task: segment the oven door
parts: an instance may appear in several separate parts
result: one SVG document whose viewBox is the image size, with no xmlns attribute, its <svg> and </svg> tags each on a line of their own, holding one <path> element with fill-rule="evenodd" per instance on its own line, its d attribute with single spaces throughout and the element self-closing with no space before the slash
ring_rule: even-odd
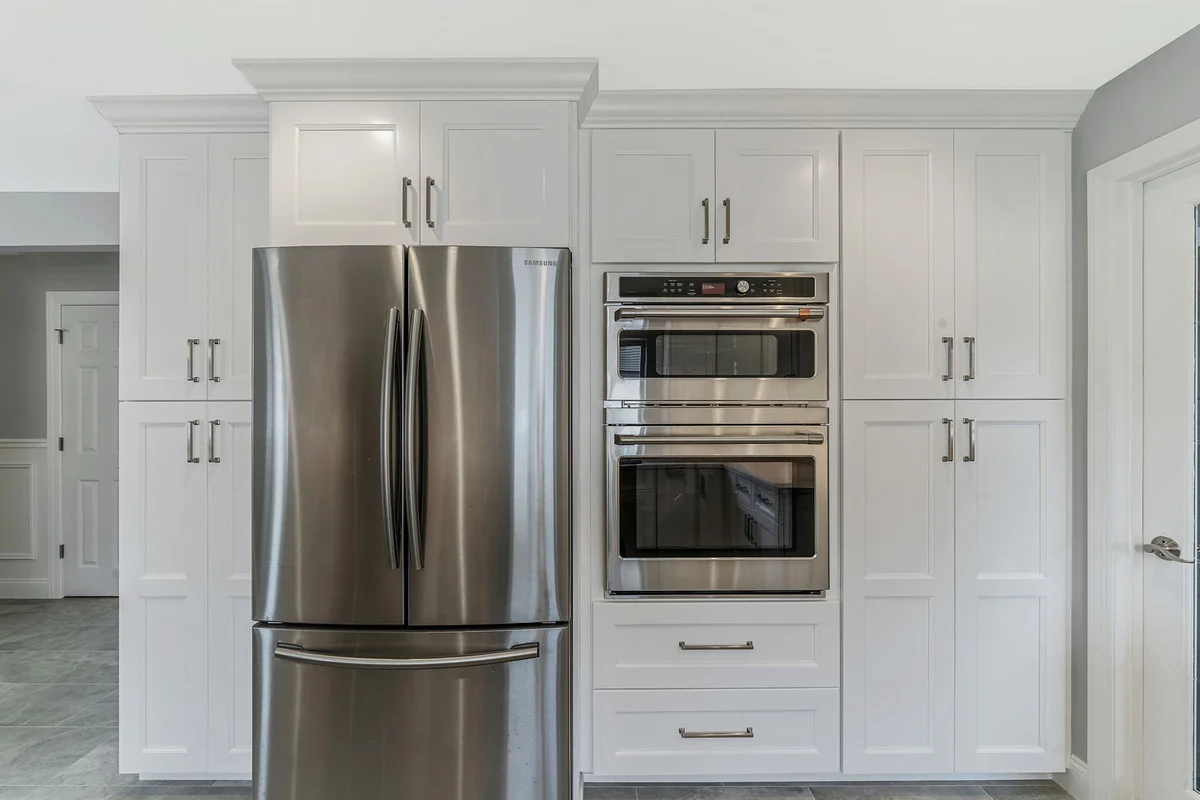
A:
<svg viewBox="0 0 1200 800">
<path fill-rule="evenodd" d="M 825 306 L 711 306 L 607 306 L 607 399 L 620 401 L 721 403 L 728 402 L 824 402 L 828 400 L 828 339 Z"/>
<path fill-rule="evenodd" d="M 608 591 L 615 594 L 810 593 L 829 589 L 828 426 L 818 425 L 743 426 L 608 426 L 607 513 Z"/>
</svg>

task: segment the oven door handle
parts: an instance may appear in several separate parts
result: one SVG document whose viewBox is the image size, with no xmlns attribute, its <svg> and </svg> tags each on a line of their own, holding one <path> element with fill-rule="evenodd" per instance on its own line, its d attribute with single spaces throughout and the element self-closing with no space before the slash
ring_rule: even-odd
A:
<svg viewBox="0 0 1200 800">
<path fill-rule="evenodd" d="M 821 445 L 825 443 L 825 436 L 821 434 L 803 434 L 772 436 L 690 436 L 617 434 L 614 438 L 617 446 L 658 445 L 786 445 L 794 444 Z"/>
<path fill-rule="evenodd" d="M 615 315 L 617 320 L 626 319 L 780 319 L 804 322 L 822 320 L 825 316 L 825 308 L 821 306 L 794 306 L 782 307 L 773 307 L 718 309 L 690 308 L 664 308 L 658 309 L 621 307 L 616 310 Z"/>
</svg>

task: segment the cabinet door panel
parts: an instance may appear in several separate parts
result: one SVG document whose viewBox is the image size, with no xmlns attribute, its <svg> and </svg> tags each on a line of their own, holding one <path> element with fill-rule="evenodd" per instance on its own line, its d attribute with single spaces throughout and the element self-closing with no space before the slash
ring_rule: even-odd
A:
<svg viewBox="0 0 1200 800">
<path fill-rule="evenodd" d="M 956 650 L 956 772 L 1060 772 L 1066 769 L 1067 638 L 1066 633 L 1066 430 L 1064 401 L 961 401 L 956 404 L 966 458 L 971 455 L 968 419 L 974 421 L 974 461 L 957 463 L 956 490 Z"/>
<path fill-rule="evenodd" d="M 928 399 L 953 398 L 955 386 L 944 337 L 954 337 L 954 236 L 953 132 L 947 131 L 875 131 L 846 131 L 842 140 L 843 163 L 843 396 L 848 399 Z"/>
<path fill-rule="evenodd" d="M 247 402 L 208 403 L 209 434 L 214 437 L 208 464 L 208 596 L 209 618 L 208 652 L 209 664 L 209 772 L 216 774 L 250 774 L 252 767 L 252 652 L 251 571 L 251 404 Z"/>
<path fill-rule="evenodd" d="M 720 207 L 715 201 L 715 139 L 713 130 L 597 130 L 592 135 L 592 261 L 597 262 L 713 262 Z"/>
<path fill-rule="evenodd" d="M 415 244 L 421 194 L 417 189 L 420 158 L 420 104 L 413 102 L 275 102 L 270 104 L 270 244 L 274 246 L 337 244 Z"/>
<path fill-rule="evenodd" d="M 206 337 L 207 215 L 207 142 L 203 134 L 128 134 L 120 136 L 120 343 L 119 392 L 121 400 L 203 400 L 207 391 L 204 381 L 187 380 L 189 338 L 201 341 L 193 346 L 196 376 L 204 370 L 202 345 Z"/>
<path fill-rule="evenodd" d="M 959 374 L 968 377 L 968 346 L 963 337 L 974 337 L 975 379 L 958 381 L 958 398 L 1066 398 L 1067 291 L 1066 218 L 1068 184 L 1067 135 L 1060 131 L 960 131 L 955 133 L 956 239 L 956 328 L 964 358 Z"/>
<path fill-rule="evenodd" d="M 942 460 L 950 454 L 946 419 L 953 420 L 953 401 L 847 402 L 843 404 L 844 458 L 844 630 L 843 690 L 844 704 L 844 771 L 851 774 L 946 773 L 954 771 L 954 462 Z"/>
<path fill-rule="evenodd" d="M 427 102 L 421 104 L 421 194 L 430 204 L 419 224 L 421 244 L 562 247 L 570 245 L 570 106 L 561 102 Z M 425 187 L 427 179 L 433 178 L 433 186 Z"/>
<path fill-rule="evenodd" d="M 208 336 L 206 357 L 208 396 L 210 400 L 251 400 L 252 310 L 251 272 L 253 248 L 267 245 L 268 231 L 268 142 L 265 134 L 221 134 L 209 136 L 208 259 Z"/>
<path fill-rule="evenodd" d="M 720 262 L 834 262 L 839 254 L 839 220 L 838 131 L 811 130 L 724 130 L 716 132 L 716 173 L 715 224 L 716 260 Z"/>
<path fill-rule="evenodd" d="M 120 471 L 118 515 L 120 528 L 120 772 L 196 773 L 207 772 L 208 697 L 206 542 L 205 404 L 200 402 L 138 403 L 120 403 Z M 187 461 L 189 434 L 199 463 Z M 200 425 L 189 426 L 189 420 L 200 420 Z"/>
</svg>

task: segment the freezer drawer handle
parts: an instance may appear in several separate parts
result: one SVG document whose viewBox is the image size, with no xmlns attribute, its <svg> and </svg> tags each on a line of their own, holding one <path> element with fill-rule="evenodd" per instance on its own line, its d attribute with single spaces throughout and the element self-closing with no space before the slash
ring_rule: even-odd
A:
<svg viewBox="0 0 1200 800">
<path fill-rule="evenodd" d="M 616 434 L 614 443 L 619 446 L 660 445 L 746 445 L 797 444 L 820 445 L 825 443 L 823 434 L 800 434 L 789 436 L 702 436 L 638 435 Z"/>
<path fill-rule="evenodd" d="M 384 538 L 390 569 L 397 569 L 400 565 L 400 542 L 397 535 L 394 492 L 395 484 L 392 447 L 395 440 L 394 376 L 399 318 L 399 309 L 393 307 L 388 309 L 386 319 L 380 407 L 380 456 Z"/>
<path fill-rule="evenodd" d="M 743 739 L 754 738 L 753 727 L 748 727 L 743 731 L 717 732 L 710 732 L 696 731 L 690 732 L 682 727 L 678 729 L 681 738 L 688 739 Z"/>
<path fill-rule="evenodd" d="M 753 641 L 747 641 L 743 644 L 688 644 L 684 641 L 678 641 L 679 650 L 690 651 L 725 651 L 748 650 L 754 650 L 755 648 Z"/>
<path fill-rule="evenodd" d="M 501 664 L 539 658 L 540 645 L 535 643 L 517 645 L 507 650 L 461 655 L 425 658 L 377 658 L 339 655 L 306 650 L 298 645 L 283 642 L 277 645 L 274 652 L 276 658 L 303 664 L 355 669 L 410 670 L 441 669 Z"/>
</svg>

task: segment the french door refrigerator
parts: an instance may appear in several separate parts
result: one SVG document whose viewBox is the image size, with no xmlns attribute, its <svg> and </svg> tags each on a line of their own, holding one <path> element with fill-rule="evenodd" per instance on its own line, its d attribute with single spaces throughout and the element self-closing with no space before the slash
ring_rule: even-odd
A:
<svg viewBox="0 0 1200 800">
<path fill-rule="evenodd" d="M 256 249 L 254 258 L 253 553 L 255 800 L 562 800 L 570 796 L 570 676 L 569 251 L 562 249 L 355 246 Z"/>
</svg>

